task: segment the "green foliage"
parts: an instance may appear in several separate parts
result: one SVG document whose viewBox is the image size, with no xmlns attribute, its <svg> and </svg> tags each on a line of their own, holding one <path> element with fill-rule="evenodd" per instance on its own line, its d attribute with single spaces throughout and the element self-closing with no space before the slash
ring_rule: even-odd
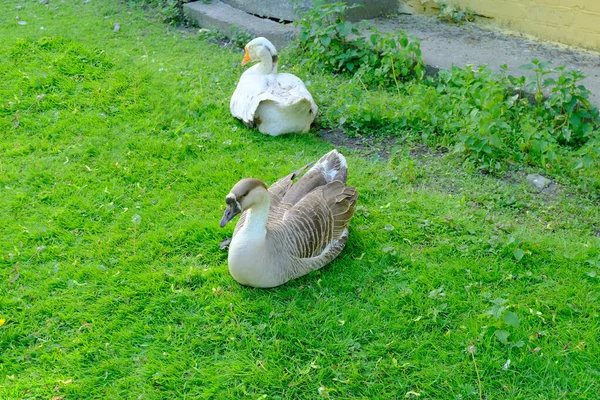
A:
<svg viewBox="0 0 600 400">
<path fill-rule="evenodd" d="M 489 326 L 493 326 L 495 329 L 493 332 L 496 339 L 501 343 L 510 347 L 515 347 L 519 348 L 524 346 L 525 342 L 521 340 L 509 343 L 509 337 L 511 334 L 511 330 L 517 330 L 520 325 L 520 319 L 516 313 L 509 310 L 508 300 L 501 298 L 490 300 L 493 305 L 490 309 L 486 311 L 485 316 L 491 317 L 492 321 Z"/>
<path fill-rule="evenodd" d="M 218 30 L 214 29 L 200 29 L 199 34 L 200 32 L 201 37 L 211 43 L 220 45 L 221 46 L 226 46 L 230 45 L 235 48 L 243 48 L 247 43 L 253 39 L 252 35 L 247 32 L 240 29 L 237 26 L 233 25 L 230 30 L 230 35 L 229 37 L 222 32 Z"/>
<path fill-rule="evenodd" d="M 525 70 L 530 70 L 534 72 L 534 79 L 528 82 L 525 78 L 510 78 L 513 85 L 533 94 L 537 106 L 535 110 L 539 118 L 548 125 L 550 134 L 561 144 L 576 147 L 580 147 L 594 137 L 593 132 L 600 128 L 600 118 L 598 110 L 588 99 L 590 92 L 578 82 L 585 77 L 580 71 L 565 71 L 564 65 L 552 70 L 550 61 L 542 62 L 534 58 L 531 63 L 520 67 Z M 557 74 L 556 78 L 548 76 Z"/>
<path fill-rule="evenodd" d="M 350 75 L 352 79 L 336 83 L 334 88 L 318 88 L 325 92 L 320 98 L 321 126 L 327 128 L 343 127 L 351 135 L 392 135 L 449 148 L 488 171 L 505 171 L 508 165 L 533 165 L 545 169 L 548 173 L 564 177 L 592 191 L 600 188 L 600 179 L 596 173 L 600 165 L 600 120 L 597 109 L 589 101 L 589 91 L 580 84 L 581 72 L 566 71 L 564 67 L 549 68 L 550 63 L 534 60 L 522 68 L 533 72 L 531 78 L 506 76 L 506 67 L 497 75 L 485 67 L 454 67 L 449 71 L 441 70 L 436 79 L 422 80 L 423 70 L 418 41 L 409 40 L 406 36 L 383 35 L 367 28 L 345 20 L 344 14 L 350 7 L 343 2 L 319 5 L 305 13 L 300 23 L 301 30 L 296 47 L 296 64 L 304 65 L 306 70 L 323 70 Z"/>
<path fill-rule="evenodd" d="M 475 16 L 473 12 L 467 9 L 465 9 L 445 3 L 440 3 L 440 12 L 438 16 L 441 20 L 454 23 L 459 24 L 466 22 L 470 22 L 474 21 Z"/>
<path fill-rule="evenodd" d="M 129 0 L 130 3 L 140 5 L 152 9 L 163 22 L 170 25 L 177 26 L 184 24 L 186 21 L 183 11 L 184 0 Z"/>
<path fill-rule="evenodd" d="M 231 28 L 231 42 L 234 47 L 243 48 L 245 47 L 247 43 L 251 41 L 254 37 L 249 33 L 241 29 L 234 25 Z"/>
<path fill-rule="evenodd" d="M 300 30 L 297 43 L 298 57 L 310 68 L 354 75 L 358 80 L 370 86 L 381 86 L 398 85 L 399 81 L 415 78 L 422 78 L 424 71 L 419 42 L 407 36 L 405 32 L 400 31 L 395 34 L 383 34 L 365 24 L 355 24 L 345 19 L 345 13 L 348 9 L 355 8 L 357 4 L 350 6 L 340 2 L 323 4 L 314 7 L 302 15 L 298 23 Z"/>
<path fill-rule="evenodd" d="M 421 4 L 426 4 L 431 3 L 436 5 L 439 9 L 438 17 L 442 20 L 448 22 L 459 24 L 466 22 L 470 22 L 474 21 L 475 17 L 475 13 L 468 9 L 461 7 L 453 2 L 449 2 L 446 0 L 421 0 Z"/>
<path fill-rule="evenodd" d="M 532 81 L 507 77 L 505 72 L 496 75 L 486 67 L 475 68 L 468 66 L 464 68 L 453 67 L 450 71 L 441 70 L 436 80 L 409 81 L 396 88 L 372 90 L 352 81 L 341 81 L 325 87 L 317 86 L 321 93 L 321 125 L 328 128 L 343 127 L 350 135 L 392 135 L 406 140 L 421 141 L 435 147 L 444 147 L 489 171 L 506 171 L 510 165 L 533 165 L 555 176 L 578 184 L 592 192 L 600 188 L 596 172 L 600 166 L 598 142 L 599 127 L 596 110 L 587 100 L 587 92 L 570 73 L 560 72 L 555 85 L 545 87 L 550 96 L 530 101 L 531 96 L 523 90 L 515 90 L 514 84 L 518 81 L 520 89 L 523 82 L 531 87 Z M 567 128 L 574 132 L 569 143 L 563 138 Z"/>
</svg>

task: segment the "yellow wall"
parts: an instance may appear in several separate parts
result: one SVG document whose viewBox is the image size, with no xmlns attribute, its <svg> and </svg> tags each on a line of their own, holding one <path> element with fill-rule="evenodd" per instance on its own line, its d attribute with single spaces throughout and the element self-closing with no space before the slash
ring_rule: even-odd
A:
<svg viewBox="0 0 600 400">
<path fill-rule="evenodd" d="M 478 14 L 491 18 L 494 23 L 511 30 L 535 36 L 539 38 L 600 51 L 600 0 L 444 0 L 449 4 L 454 4 L 471 10 Z M 434 0 L 430 0 L 421 5 L 421 0 L 400 0 L 401 3 L 406 3 L 419 12 L 425 11 L 430 6 L 435 5 Z"/>
</svg>

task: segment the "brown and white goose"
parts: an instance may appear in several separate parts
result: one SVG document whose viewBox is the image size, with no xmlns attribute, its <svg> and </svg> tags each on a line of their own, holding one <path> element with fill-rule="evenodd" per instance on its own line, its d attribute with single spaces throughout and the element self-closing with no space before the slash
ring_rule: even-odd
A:
<svg viewBox="0 0 600 400">
<path fill-rule="evenodd" d="M 234 279 L 243 285 L 265 288 L 274 287 L 323 267 L 341 253 L 348 238 L 348 225 L 353 215 L 358 195 L 355 187 L 346 186 L 347 164 L 342 154 L 333 150 L 324 156 L 301 177 L 295 183 L 294 180 L 308 168 L 310 164 L 276 182 L 269 189 L 261 180 L 249 178 L 240 180 L 226 197 L 227 206 L 219 225 L 224 227 L 236 214 L 242 214 L 235 228 L 228 255 L 229 270 Z"/>
<path fill-rule="evenodd" d="M 230 105 L 230 110 L 233 116 L 241 120 L 248 126 L 256 126 L 260 132 L 274 136 L 287 133 L 296 133 L 307 132 L 317 113 L 318 108 L 310 93 L 299 78 L 291 74 L 277 72 L 278 59 L 277 50 L 271 42 L 263 37 L 258 37 L 249 42 L 245 47 L 245 54 L 241 65 L 254 61 L 261 61 L 243 73 L 231 98 Z"/>
</svg>

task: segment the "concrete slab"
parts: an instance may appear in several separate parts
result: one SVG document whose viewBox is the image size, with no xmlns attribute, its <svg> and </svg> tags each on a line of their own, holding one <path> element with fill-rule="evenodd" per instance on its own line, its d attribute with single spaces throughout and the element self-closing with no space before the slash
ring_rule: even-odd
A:
<svg viewBox="0 0 600 400">
<path fill-rule="evenodd" d="M 233 36 L 234 32 L 233 27 L 249 33 L 253 36 L 263 36 L 270 40 L 278 49 L 282 48 L 291 41 L 296 34 L 298 30 L 294 25 L 288 24 L 280 24 L 271 20 L 257 17 L 240 10 L 222 2 L 218 1 L 212 3 L 206 4 L 202 2 L 193 2 L 184 4 L 183 8 L 186 16 L 191 19 L 198 21 L 200 26 L 211 29 L 216 29 L 229 37 Z"/>
<path fill-rule="evenodd" d="M 289 21 L 294 21 L 298 19 L 298 15 L 294 12 L 296 7 L 302 12 L 312 8 L 313 4 L 313 0 L 222 0 L 226 3 L 234 7 L 255 15 Z M 399 4 L 397 0 L 345 0 L 349 5 L 358 4 L 362 6 L 355 9 L 348 10 L 346 17 L 350 20 L 355 20 L 368 19 L 386 15 L 395 14 L 399 8 Z M 325 0 L 328 2 L 333 2 L 337 0 Z"/>
</svg>

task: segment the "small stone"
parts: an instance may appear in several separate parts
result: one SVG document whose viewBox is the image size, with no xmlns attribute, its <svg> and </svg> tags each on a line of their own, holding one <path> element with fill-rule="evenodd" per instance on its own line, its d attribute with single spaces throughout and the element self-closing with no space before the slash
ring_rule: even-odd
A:
<svg viewBox="0 0 600 400">
<path fill-rule="evenodd" d="M 553 183 L 552 182 L 551 180 L 545 177 L 538 174 L 531 174 L 527 175 L 526 180 L 540 191 L 549 186 Z"/>
<path fill-rule="evenodd" d="M 115 23 L 114 26 L 114 32 L 119 32 L 120 30 L 120 25 L 119 23 Z"/>
</svg>

